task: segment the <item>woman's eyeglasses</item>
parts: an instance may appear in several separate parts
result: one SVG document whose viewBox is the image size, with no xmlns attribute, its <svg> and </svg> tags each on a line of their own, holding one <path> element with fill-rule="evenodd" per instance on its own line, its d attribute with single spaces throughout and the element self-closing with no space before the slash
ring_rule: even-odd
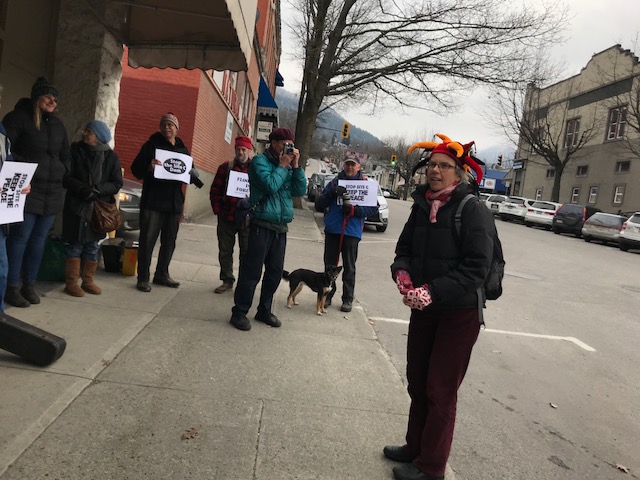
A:
<svg viewBox="0 0 640 480">
<path fill-rule="evenodd" d="M 445 162 L 440 162 L 440 163 L 432 161 L 427 162 L 427 168 L 430 169 L 434 169 L 438 167 L 440 171 L 447 171 L 453 168 L 455 168 L 455 166 Z"/>
</svg>

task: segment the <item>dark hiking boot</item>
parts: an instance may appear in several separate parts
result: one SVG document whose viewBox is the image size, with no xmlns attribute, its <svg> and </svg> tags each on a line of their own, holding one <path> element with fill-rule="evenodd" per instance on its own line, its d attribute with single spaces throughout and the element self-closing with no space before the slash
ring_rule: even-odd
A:
<svg viewBox="0 0 640 480">
<path fill-rule="evenodd" d="M 21 288 L 20 293 L 24 299 L 25 299 L 31 304 L 39 304 L 41 301 L 38 295 L 35 290 L 34 285 L 26 284 Z"/>
<path fill-rule="evenodd" d="M 383 453 L 386 458 L 396 462 L 405 463 L 410 463 L 414 460 L 414 456 L 409 454 L 403 446 L 385 446 L 383 449 Z"/>
<path fill-rule="evenodd" d="M 255 320 L 262 322 L 272 327 L 280 327 L 281 323 L 279 319 L 273 314 L 269 312 L 262 311 L 258 311 L 255 316 Z"/>
<path fill-rule="evenodd" d="M 27 308 L 32 304 L 28 300 L 23 297 L 20 291 L 20 287 L 7 287 L 5 298 L 5 302 L 10 305 L 21 308 Z"/>
<path fill-rule="evenodd" d="M 233 314 L 229 322 L 237 329 L 244 331 L 249 331 L 251 328 L 251 324 L 248 318 L 244 315 L 239 315 Z"/>
</svg>

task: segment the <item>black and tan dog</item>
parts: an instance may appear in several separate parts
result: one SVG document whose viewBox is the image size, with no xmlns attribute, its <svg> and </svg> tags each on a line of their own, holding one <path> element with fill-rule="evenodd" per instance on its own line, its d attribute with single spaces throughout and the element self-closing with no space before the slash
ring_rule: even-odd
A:
<svg viewBox="0 0 640 480">
<path fill-rule="evenodd" d="M 342 266 L 328 266 L 325 272 L 316 272 L 305 269 L 297 269 L 290 273 L 286 271 L 283 272 L 283 278 L 289 281 L 290 285 L 290 292 L 287 298 L 287 308 L 292 308 L 292 304 L 297 305 L 296 297 L 302 289 L 304 284 L 317 293 L 317 298 L 316 311 L 318 316 L 326 313 L 325 302 L 328 294 L 334 285 L 339 274 L 342 270 Z"/>
</svg>

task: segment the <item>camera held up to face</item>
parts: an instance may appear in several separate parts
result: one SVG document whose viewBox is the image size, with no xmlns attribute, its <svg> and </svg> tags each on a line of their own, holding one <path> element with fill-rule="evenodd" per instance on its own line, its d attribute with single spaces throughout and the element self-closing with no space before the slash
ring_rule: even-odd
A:
<svg viewBox="0 0 640 480">
<path fill-rule="evenodd" d="M 283 153 L 289 155 L 294 153 L 294 148 L 295 148 L 293 143 L 285 143 Z"/>
</svg>

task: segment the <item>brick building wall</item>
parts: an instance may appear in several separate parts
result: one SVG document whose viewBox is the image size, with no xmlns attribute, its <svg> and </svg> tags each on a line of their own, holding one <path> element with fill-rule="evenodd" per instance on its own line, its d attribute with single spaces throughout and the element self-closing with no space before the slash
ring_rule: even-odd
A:
<svg viewBox="0 0 640 480">
<path fill-rule="evenodd" d="M 197 70 L 189 70 L 132 68 L 127 65 L 127 53 L 125 48 L 119 104 L 120 113 L 115 130 L 115 150 L 119 156 L 126 178 L 135 179 L 130 170 L 130 166 L 142 145 L 155 132 L 159 131 L 159 120 L 164 113 L 171 111 L 177 116 L 180 124 L 178 135 L 190 151 L 193 143 L 196 110 L 201 71 Z"/>
</svg>

